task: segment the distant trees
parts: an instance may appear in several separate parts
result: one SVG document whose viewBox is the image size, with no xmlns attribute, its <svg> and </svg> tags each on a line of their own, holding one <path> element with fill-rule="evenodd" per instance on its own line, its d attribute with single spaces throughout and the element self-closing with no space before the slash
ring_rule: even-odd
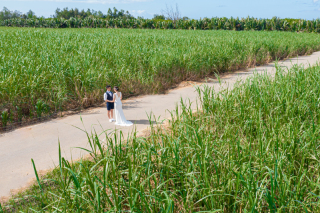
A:
<svg viewBox="0 0 320 213">
<path fill-rule="evenodd" d="M 162 12 L 166 18 L 166 19 L 174 21 L 174 22 L 181 19 L 181 15 L 178 7 L 178 4 L 176 4 L 176 8 L 175 9 L 171 6 L 166 5 L 166 7 Z"/>
<path fill-rule="evenodd" d="M 0 11 L 0 20 L 5 20 L 13 18 L 17 18 L 21 16 L 22 15 L 21 12 L 17 11 L 18 10 L 14 11 L 10 11 L 8 8 L 4 7 L 2 11 Z"/>
<path fill-rule="evenodd" d="M 31 10 L 29 10 L 26 14 L 20 13 L 22 12 L 15 10 L 16 11 L 11 11 L 7 8 L 5 6 L 1 12 L 0 10 L 0 21 L 16 18 L 20 18 L 24 19 L 31 18 L 36 18 L 35 12 L 34 12 Z"/>
<path fill-rule="evenodd" d="M 152 20 L 169 20 L 174 21 L 181 20 L 185 21 L 190 20 L 189 18 L 185 16 L 181 18 L 181 16 L 177 4 L 176 6 L 176 11 L 174 11 L 172 7 L 173 6 L 169 7 L 167 5 L 166 10 L 161 11 L 164 13 L 162 15 L 154 14 L 154 18 L 153 16 Z"/>
<path fill-rule="evenodd" d="M 109 8 L 108 11 L 106 18 L 127 18 L 131 19 L 135 18 L 129 13 L 129 11 L 119 10 L 121 11 L 117 10 L 114 6 L 113 11 Z"/>
<path fill-rule="evenodd" d="M 167 18 L 163 15 L 161 15 L 155 14 L 153 18 L 155 20 L 164 20 Z"/>
<path fill-rule="evenodd" d="M 166 18 L 164 21 L 163 16 L 154 15 L 154 18 L 162 18 L 160 19 L 145 19 L 141 17 L 129 19 L 120 17 L 107 19 L 105 18 L 94 17 L 94 14 L 82 19 L 77 17 L 68 19 L 62 18 L 14 18 L 6 19 L 10 17 L 18 16 L 17 13 L 8 12 L 8 10 L 3 10 L 0 14 L 2 18 L 7 20 L 0 20 L 0 26 L 17 27 L 30 27 L 53 28 L 127 28 L 132 29 L 136 28 L 143 29 L 174 29 L 197 30 L 230 30 L 241 31 L 245 30 L 270 31 L 310 32 L 320 33 L 320 19 L 311 20 L 295 19 L 281 19 L 277 17 L 273 17 L 272 19 L 259 19 L 251 17 L 243 18 L 221 18 L 217 17 L 198 19 L 189 19 L 185 17 L 175 21 Z M 30 17 L 35 15 L 30 12 L 21 16 L 21 17 L 29 15 Z M 106 16 L 101 17 L 110 17 L 115 13 L 112 11 Z M 116 15 L 119 15 L 116 10 Z"/>
<path fill-rule="evenodd" d="M 90 16 L 94 14 L 95 14 L 99 13 L 93 10 L 91 11 L 89 8 L 87 11 L 83 10 L 81 11 L 78 9 L 77 8 L 73 9 L 73 8 L 69 10 L 67 6 L 66 8 L 63 8 L 62 10 L 59 8 L 56 9 L 55 12 L 54 18 L 58 18 L 71 19 L 69 18 L 74 17 L 80 18 L 82 19 Z M 99 12 L 101 12 L 100 10 Z"/>
<path fill-rule="evenodd" d="M 26 14 L 27 18 L 36 18 L 35 12 L 34 12 L 31 10 L 29 10 Z"/>
<path fill-rule="evenodd" d="M 109 9 L 106 15 L 102 11 L 98 11 L 87 9 L 86 11 L 84 10 L 79 10 L 78 8 L 72 9 L 68 9 L 67 7 L 62 9 L 58 8 L 55 10 L 55 14 L 51 17 L 56 18 L 60 18 L 69 19 L 73 17 L 83 19 L 89 17 L 100 18 L 104 18 L 108 19 L 113 18 L 117 18 L 134 19 L 134 17 L 128 12 L 130 11 L 119 10 L 114 7 L 113 9 Z M 19 18 L 26 19 L 37 18 L 36 13 L 31 10 L 24 14 L 19 11 L 15 10 L 16 11 L 11 11 L 7 8 L 5 6 L 1 12 L 0 10 L 0 21 L 2 21 L 10 19 Z"/>
<path fill-rule="evenodd" d="M 109 7 L 107 14 L 105 14 L 101 11 L 98 11 L 87 9 L 87 11 L 83 10 L 80 11 L 80 10 L 76 8 L 74 10 L 73 8 L 69 10 L 67 7 L 61 10 L 60 8 L 56 8 L 54 18 L 61 18 L 70 19 L 71 17 L 83 19 L 91 16 L 97 18 L 108 18 L 106 19 L 113 18 L 126 18 L 131 19 L 135 18 L 127 11 L 126 12 L 123 10 L 119 10 L 114 7 L 112 11 Z"/>
<path fill-rule="evenodd" d="M 51 18 L 59 18 L 57 19 L 63 18 L 68 20 L 72 18 L 84 19 L 89 17 L 91 18 L 116 19 L 114 18 L 131 19 L 145 19 L 139 16 L 136 18 L 128 12 L 130 11 L 118 10 L 115 6 L 112 10 L 110 7 L 105 15 L 102 11 L 89 10 L 91 9 L 84 10 L 84 9 L 80 10 L 77 8 L 71 8 L 71 10 L 67 7 L 62 9 L 58 8 L 56 9 L 54 14 Z M 177 4 L 175 10 L 172 6 L 168 7 L 167 5 L 165 10 L 163 10 L 161 15 L 155 14 L 152 20 L 158 20 L 156 21 L 166 20 L 170 21 L 170 20 L 174 22 L 178 20 L 190 20 L 187 16 L 182 18 L 178 8 Z M 0 11 L 0 21 L 17 18 L 26 19 L 37 18 L 36 13 L 31 10 L 24 14 L 16 10 L 11 12 L 8 8 L 4 7 L 2 11 Z"/>
<path fill-rule="evenodd" d="M 185 16 L 181 18 L 181 14 L 179 10 L 178 4 L 177 3 L 175 9 L 171 6 L 166 5 L 166 7 L 163 11 L 162 9 L 162 15 L 158 15 L 156 14 L 153 19 L 157 19 L 170 20 L 174 22 L 181 20 L 185 21 L 190 20 L 189 18 Z"/>
</svg>

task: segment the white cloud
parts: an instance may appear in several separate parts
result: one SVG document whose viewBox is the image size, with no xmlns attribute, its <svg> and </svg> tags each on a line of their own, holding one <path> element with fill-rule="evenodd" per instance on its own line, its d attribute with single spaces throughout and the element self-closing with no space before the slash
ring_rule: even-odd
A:
<svg viewBox="0 0 320 213">
<path fill-rule="evenodd" d="M 17 0 L 20 1 L 30 1 L 47 2 L 66 2 L 83 3 L 89 3 L 104 4 L 108 4 L 123 3 L 127 3 L 142 2 L 146 2 L 151 0 Z"/>
<path fill-rule="evenodd" d="M 314 3 L 318 2 L 320 0 L 313 0 Z"/>
<path fill-rule="evenodd" d="M 134 16 L 135 17 L 145 15 L 149 14 L 144 10 L 129 10 L 130 14 Z"/>
<path fill-rule="evenodd" d="M 133 14 L 138 14 L 139 15 L 144 13 L 146 11 L 144 10 L 131 10 L 130 12 Z"/>
</svg>

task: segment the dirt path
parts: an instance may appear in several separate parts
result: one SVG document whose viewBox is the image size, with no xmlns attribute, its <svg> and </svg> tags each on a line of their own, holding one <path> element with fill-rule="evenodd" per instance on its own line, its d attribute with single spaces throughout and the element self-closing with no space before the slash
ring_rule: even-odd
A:
<svg viewBox="0 0 320 213">
<path fill-rule="evenodd" d="M 7 133 L 0 135 L 0 196 L 9 196 L 11 190 L 26 186 L 30 180 L 35 177 L 30 159 L 33 158 L 38 170 L 46 170 L 52 168 L 58 164 L 58 139 L 60 142 L 63 156 L 68 159 L 77 159 L 85 154 L 87 154 L 73 147 L 87 147 L 87 141 L 85 133 L 74 127 L 85 128 L 89 131 L 93 128 L 102 133 L 102 129 L 111 131 L 115 129 L 114 124 L 108 122 L 106 108 L 96 108 L 81 114 L 74 115 L 63 118 L 56 119 L 43 123 L 23 128 Z M 148 115 L 151 111 L 157 117 L 164 119 L 170 117 L 168 110 L 174 110 L 176 106 L 182 98 L 184 100 L 188 99 L 194 103 L 197 98 L 197 93 L 193 87 L 189 86 L 171 91 L 167 94 L 163 95 L 152 95 L 140 97 L 128 100 L 124 104 L 124 112 L 128 120 L 130 120 L 135 123 L 134 127 L 125 127 L 121 129 L 126 136 L 135 127 L 139 132 L 149 126 Z M 215 88 L 216 91 L 229 87 L 231 90 L 238 79 L 244 80 L 255 73 L 261 73 L 266 72 L 271 75 L 275 73 L 274 63 L 244 71 L 240 71 L 221 77 L 222 82 L 221 86 L 217 80 L 207 83 L 206 84 Z M 306 67 L 316 64 L 320 56 L 320 52 L 316 52 L 311 55 L 292 59 L 280 62 L 279 65 L 290 68 L 294 64 L 302 64 Z M 83 123 L 79 120 L 81 115 Z"/>
</svg>

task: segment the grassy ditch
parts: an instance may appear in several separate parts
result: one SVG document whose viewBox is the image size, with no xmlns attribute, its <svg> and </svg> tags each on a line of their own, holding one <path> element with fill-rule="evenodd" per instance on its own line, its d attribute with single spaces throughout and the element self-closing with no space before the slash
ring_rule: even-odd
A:
<svg viewBox="0 0 320 213">
<path fill-rule="evenodd" d="M 8 212 L 20 211 L 27 212 L 39 211 L 58 212 L 205 212 L 320 212 L 320 163 L 320 127 L 319 123 L 320 113 L 320 101 L 319 97 L 320 87 L 320 65 L 305 70 L 300 67 L 291 68 L 287 73 L 279 68 L 274 79 L 266 75 L 257 75 L 236 86 L 233 90 L 216 93 L 208 87 L 198 89 L 201 100 L 201 109 L 194 113 L 188 105 L 182 103 L 173 114 L 169 126 L 163 128 L 154 126 L 149 137 L 137 138 L 134 133 L 126 143 L 115 135 L 111 138 L 107 137 L 107 143 L 100 143 L 95 133 L 87 136 L 93 150 L 88 151 L 92 156 L 92 160 L 84 160 L 74 163 L 69 162 L 59 155 L 59 166 L 45 177 L 40 179 L 31 189 L 17 196 L 3 207 Z"/>
</svg>

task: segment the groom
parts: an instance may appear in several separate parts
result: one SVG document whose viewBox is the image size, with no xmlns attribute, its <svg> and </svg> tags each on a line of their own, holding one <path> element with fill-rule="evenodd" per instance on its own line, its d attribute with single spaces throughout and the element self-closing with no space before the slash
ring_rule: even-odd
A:
<svg viewBox="0 0 320 213">
<path fill-rule="evenodd" d="M 106 102 L 106 106 L 107 106 L 109 122 L 111 122 L 116 121 L 113 118 L 114 103 L 113 100 L 113 93 L 111 91 L 111 86 L 107 85 L 109 86 L 106 87 L 107 91 L 104 95 L 104 101 Z"/>
</svg>

